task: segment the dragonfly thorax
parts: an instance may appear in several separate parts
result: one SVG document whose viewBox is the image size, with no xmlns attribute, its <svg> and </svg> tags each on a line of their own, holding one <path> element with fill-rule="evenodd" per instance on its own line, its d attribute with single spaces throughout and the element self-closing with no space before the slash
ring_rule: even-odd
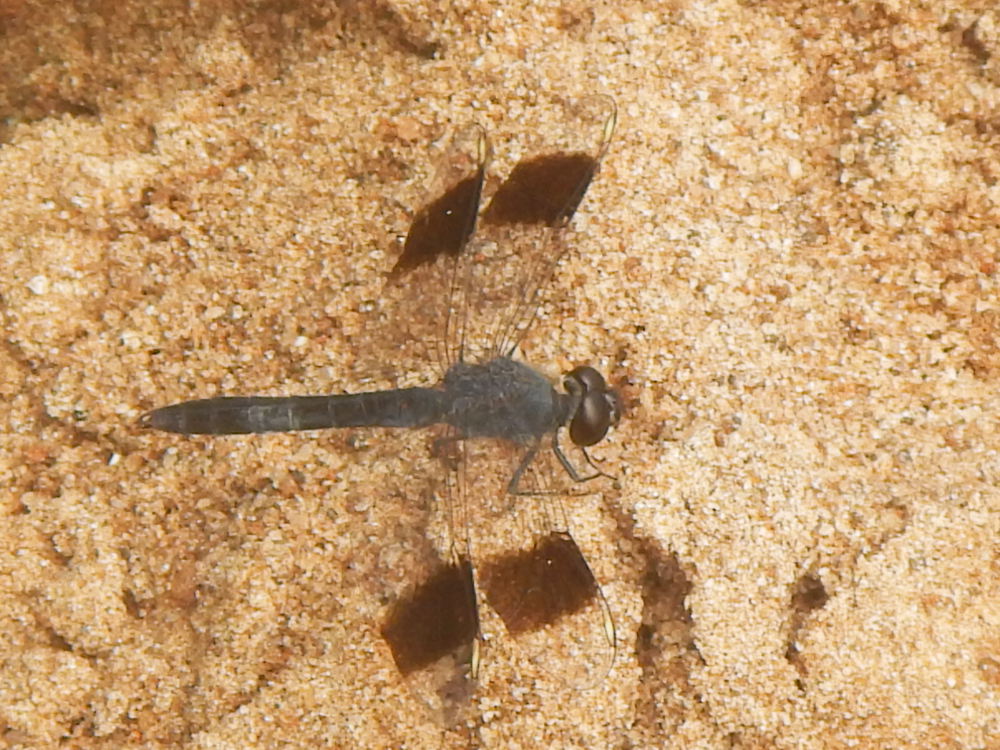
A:
<svg viewBox="0 0 1000 750">
<path fill-rule="evenodd" d="M 558 393 L 544 375 L 527 365 L 507 357 L 498 357 L 485 363 L 475 364 L 460 362 L 449 368 L 442 383 L 445 400 L 449 405 L 445 422 L 457 428 L 465 438 L 497 438 L 523 444 L 532 443 L 561 426 L 568 420 L 573 405 L 571 396 Z"/>
</svg>

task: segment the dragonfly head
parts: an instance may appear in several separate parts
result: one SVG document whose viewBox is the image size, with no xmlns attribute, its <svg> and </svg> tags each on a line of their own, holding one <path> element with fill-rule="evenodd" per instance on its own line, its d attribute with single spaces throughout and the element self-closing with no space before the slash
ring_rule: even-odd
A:
<svg viewBox="0 0 1000 750">
<path fill-rule="evenodd" d="M 577 406 L 572 415 L 569 427 L 570 437 L 574 444 L 584 447 L 592 446 L 603 439 L 612 425 L 617 424 L 621 415 L 621 400 L 617 391 L 609 386 L 598 371 L 588 365 L 575 368 L 564 376 L 563 384 L 566 391 L 577 401 Z"/>
</svg>

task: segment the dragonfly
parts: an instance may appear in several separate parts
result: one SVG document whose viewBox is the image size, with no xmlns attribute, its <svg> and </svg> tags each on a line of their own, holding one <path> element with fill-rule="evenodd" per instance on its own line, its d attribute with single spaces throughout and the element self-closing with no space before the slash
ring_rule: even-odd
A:
<svg viewBox="0 0 1000 750">
<path fill-rule="evenodd" d="M 544 373 L 514 357 L 519 345 L 536 318 L 545 291 L 570 245 L 570 224 L 609 147 L 617 120 L 616 105 L 610 97 L 596 96 L 566 105 L 568 144 L 531 153 L 518 161 L 481 210 L 484 191 L 488 191 L 492 149 L 484 127 L 471 124 L 453 136 L 424 204 L 414 215 L 401 251 L 385 281 L 386 292 L 412 311 L 398 322 L 423 344 L 439 375 L 434 385 L 364 392 L 295 396 L 224 396 L 187 401 L 153 409 L 142 416 L 139 424 L 149 429 L 184 435 L 233 435 L 360 427 L 435 429 L 432 451 L 442 467 L 449 541 L 435 566 L 390 605 L 379 630 L 401 675 L 408 676 L 452 655 L 464 655 L 474 678 L 481 662 L 481 597 L 536 663 L 578 686 L 592 685 L 610 670 L 616 649 L 614 622 L 598 582 L 570 531 L 564 496 L 553 476 L 561 473 L 573 485 L 608 476 L 586 451 L 603 440 L 622 415 L 621 396 L 595 368 L 583 364 L 566 373 L 558 390 Z M 499 454 L 508 464 L 492 494 L 483 485 L 480 464 Z M 576 458 L 571 459 L 560 440 L 567 433 Z"/>
</svg>

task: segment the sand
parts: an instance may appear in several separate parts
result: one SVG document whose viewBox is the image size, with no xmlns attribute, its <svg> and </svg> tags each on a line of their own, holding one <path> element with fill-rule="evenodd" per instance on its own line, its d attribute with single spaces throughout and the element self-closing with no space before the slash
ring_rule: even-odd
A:
<svg viewBox="0 0 1000 750">
<path fill-rule="evenodd" d="M 393 3 L 120 3 L 0 4 L 0 419 L 0 739 L 10 747 L 548 747 L 1000 748 L 1000 435 L 998 135 L 1000 16 L 973 3 L 539 3 Z M 474 120 L 491 132 L 501 172 L 536 141 L 559 137 L 561 100 L 601 92 L 615 97 L 621 118 L 614 143 L 576 219 L 572 246 L 549 304 L 522 349 L 553 374 L 589 361 L 624 389 L 627 415 L 595 455 L 621 479 L 568 502 L 572 531 L 599 579 L 618 628 L 615 667 L 596 689 L 579 690 L 537 669 L 489 611 L 480 680 L 470 686 L 454 664 L 434 689 L 399 676 L 378 630 L 387 602 L 440 529 L 426 436 L 357 431 L 231 439 L 175 437 L 141 431 L 135 420 L 152 406 L 223 393 L 319 393 L 395 384 L 411 356 L 399 342 L 371 348 L 384 276 L 450 133 Z"/>
</svg>

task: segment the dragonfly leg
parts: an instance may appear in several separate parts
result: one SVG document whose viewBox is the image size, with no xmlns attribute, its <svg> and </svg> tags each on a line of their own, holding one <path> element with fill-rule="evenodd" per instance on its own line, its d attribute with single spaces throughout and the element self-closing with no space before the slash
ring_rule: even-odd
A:
<svg viewBox="0 0 1000 750">
<path fill-rule="evenodd" d="M 519 484 L 522 476 L 534 458 L 537 453 L 538 446 L 537 442 L 527 448 L 522 458 L 512 476 L 508 484 L 507 489 L 508 494 L 524 496 L 539 494 L 528 491 L 524 491 L 519 488 Z"/>
<path fill-rule="evenodd" d="M 558 430 L 552 435 L 552 449 L 557 458 L 560 462 L 564 469 L 574 482 L 581 483 L 600 477 L 603 477 L 614 480 L 614 476 L 608 474 L 600 469 L 591 458 L 584 447 L 580 446 L 580 449 L 587 463 L 594 471 L 588 475 L 582 475 L 577 469 L 569 460 L 559 445 L 558 440 Z"/>
</svg>

